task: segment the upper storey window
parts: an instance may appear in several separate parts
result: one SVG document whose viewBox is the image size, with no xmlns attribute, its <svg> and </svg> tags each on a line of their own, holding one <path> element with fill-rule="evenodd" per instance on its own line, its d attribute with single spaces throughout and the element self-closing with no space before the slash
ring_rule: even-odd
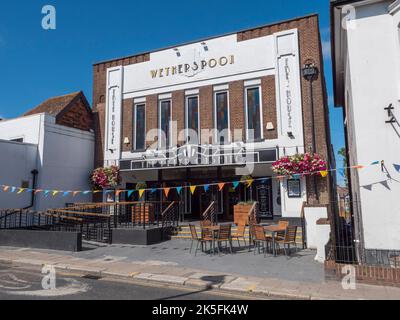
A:
<svg viewBox="0 0 400 320">
<path fill-rule="evenodd" d="M 159 148 L 163 149 L 167 149 L 171 147 L 172 137 L 171 138 L 172 132 L 172 111 L 171 100 L 161 100 L 159 103 L 159 126 L 160 130 L 159 139 Z"/>
<path fill-rule="evenodd" d="M 216 137 L 216 142 L 219 144 L 224 144 L 229 143 L 230 139 L 229 138 L 229 127 L 230 129 L 229 123 L 230 119 L 229 118 L 229 102 L 228 91 L 224 91 L 222 92 L 216 92 L 215 95 L 215 112 L 214 110 L 215 127 L 217 131 Z"/>
<path fill-rule="evenodd" d="M 185 113 L 186 117 L 185 122 L 186 120 L 186 142 L 190 144 L 199 144 L 200 142 L 199 109 L 199 96 L 188 96 L 186 99 L 186 111 Z"/>
<path fill-rule="evenodd" d="M 145 108 L 146 108 L 145 104 L 136 104 L 134 107 L 134 117 L 133 121 L 134 125 L 134 150 L 145 150 L 146 128 L 146 113 Z"/>
<path fill-rule="evenodd" d="M 263 126 L 262 116 L 261 95 L 261 90 L 259 86 L 255 87 L 250 87 L 245 89 L 245 94 L 246 98 L 245 99 L 246 103 L 245 107 L 246 127 L 246 136 L 248 141 L 255 141 L 263 139 L 263 134 L 262 130 Z"/>
</svg>

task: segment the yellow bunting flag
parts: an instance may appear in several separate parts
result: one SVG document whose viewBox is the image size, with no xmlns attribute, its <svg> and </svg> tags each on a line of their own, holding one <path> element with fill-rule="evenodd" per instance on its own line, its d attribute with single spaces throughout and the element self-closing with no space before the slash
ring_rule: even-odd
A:
<svg viewBox="0 0 400 320">
<path fill-rule="evenodd" d="M 326 178 L 328 175 L 328 171 L 320 171 L 320 173 L 321 177 Z"/>
<path fill-rule="evenodd" d="M 251 180 L 247 180 L 247 187 L 251 187 L 254 182 L 254 181 L 252 178 Z"/>
<path fill-rule="evenodd" d="M 61 191 L 56 191 L 56 190 L 52 192 L 52 195 L 55 196 Z"/>
<path fill-rule="evenodd" d="M 191 185 L 190 190 L 193 196 L 194 192 L 195 193 L 197 186 L 192 186 Z"/>
<path fill-rule="evenodd" d="M 225 185 L 225 183 L 220 183 L 218 184 L 219 190 L 220 191 L 222 191 Z"/>
<path fill-rule="evenodd" d="M 164 188 L 163 191 L 164 189 L 164 193 L 166 197 L 167 199 L 169 194 L 169 193 L 171 189 L 169 188 Z"/>
<path fill-rule="evenodd" d="M 21 194 L 26 190 L 24 188 L 20 188 L 18 192 L 17 193 L 17 194 Z"/>
<path fill-rule="evenodd" d="M 101 193 L 103 191 L 99 190 L 95 190 L 94 192 L 93 190 L 93 194 Z"/>
<path fill-rule="evenodd" d="M 142 189 L 138 191 L 139 193 L 139 198 L 143 198 L 142 197 L 145 191 L 145 189 Z"/>
</svg>

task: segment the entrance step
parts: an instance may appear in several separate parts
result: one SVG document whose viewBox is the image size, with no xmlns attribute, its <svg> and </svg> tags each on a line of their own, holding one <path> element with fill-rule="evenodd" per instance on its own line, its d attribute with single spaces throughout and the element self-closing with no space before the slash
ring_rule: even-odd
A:
<svg viewBox="0 0 400 320">
<path fill-rule="evenodd" d="M 171 239 L 176 239 L 191 240 L 191 234 L 189 226 L 182 226 L 178 228 L 178 229 L 175 233 L 175 234 L 171 236 Z M 296 240 L 297 243 L 302 245 L 302 228 L 298 228 Z M 249 237 L 249 229 L 247 226 L 245 233 L 245 236 L 247 240 Z M 235 226 L 233 227 L 232 228 L 232 233 L 237 233 L 237 229 L 239 229 Z M 199 235 L 201 232 L 201 228 L 197 226 L 196 225 L 196 230 Z"/>
</svg>

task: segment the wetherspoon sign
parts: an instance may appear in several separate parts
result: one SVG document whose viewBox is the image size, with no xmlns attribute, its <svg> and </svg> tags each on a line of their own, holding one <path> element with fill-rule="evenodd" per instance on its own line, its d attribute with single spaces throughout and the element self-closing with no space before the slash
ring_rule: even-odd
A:
<svg viewBox="0 0 400 320">
<path fill-rule="evenodd" d="M 230 55 L 228 56 L 223 56 L 219 58 L 204 59 L 200 61 L 195 61 L 191 64 L 185 63 L 187 64 L 181 64 L 173 66 L 165 67 L 158 69 L 151 70 L 150 73 L 152 79 L 168 77 L 178 75 L 186 74 L 191 72 L 195 72 L 202 71 L 208 68 L 213 69 L 217 67 L 224 67 L 228 65 L 232 65 L 235 64 L 235 55 Z"/>
</svg>

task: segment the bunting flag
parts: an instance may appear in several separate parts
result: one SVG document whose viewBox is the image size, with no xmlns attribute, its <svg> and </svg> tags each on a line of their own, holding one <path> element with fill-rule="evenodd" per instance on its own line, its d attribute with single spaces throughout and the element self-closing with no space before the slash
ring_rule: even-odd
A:
<svg viewBox="0 0 400 320">
<path fill-rule="evenodd" d="M 167 199 L 170 191 L 170 188 L 164 188 L 163 190 L 166 197 Z"/>
<path fill-rule="evenodd" d="M 400 164 L 393 164 L 394 167 L 396 171 L 400 173 Z"/>
<path fill-rule="evenodd" d="M 227 184 L 233 185 L 235 190 L 241 183 L 247 184 L 247 187 L 251 187 L 255 181 L 260 181 L 264 183 L 269 180 L 276 179 L 282 181 L 286 178 L 292 177 L 296 179 L 314 174 L 319 174 L 323 177 L 327 177 L 329 173 L 335 171 L 345 177 L 346 169 L 363 169 L 368 166 L 361 165 L 351 166 L 353 167 L 327 170 L 322 171 L 288 175 L 279 175 L 273 178 L 271 177 L 267 177 L 255 179 L 250 179 L 245 181 L 222 182 L 203 185 L 204 191 L 208 192 L 212 186 L 217 186 L 221 192 Z M 25 192 L 28 193 L 33 192 L 35 195 L 43 191 L 45 197 L 51 195 L 55 197 L 59 194 L 62 194 L 64 198 L 70 195 L 74 197 L 80 193 L 85 194 L 91 194 L 104 193 L 102 194 L 115 193 L 117 196 L 126 191 L 129 198 L 136 190 L 118 190 L 72 191 L 33 189 L 16 187 L 12 186 L 0 185 L 0 191 L 14 193 L 15 191 L 19 195 Z M 146 191 L 151 191 L 152 194 L 158 191 L 163 191 L 168 198 L 171 188 L 153 188 L 151 189 L 145 189 L 139 190 L 139 195 L 141 198 Z M 193 196 L 199 186 L 181 186 L 174 187 L 179 195 L 184 188 L 189 188 Z M 369 166 L 374 166 L 385 162 L 381 161 L 374 161 Z M 400 173 L 400 164 L 393 164 L 395 170 Z"/>
<path fill-rule="evenodd" d="M 321 171 L 320 173 L 321 177 L 326 178 L 328 175 L 328 171 Z"/>
</svg>

